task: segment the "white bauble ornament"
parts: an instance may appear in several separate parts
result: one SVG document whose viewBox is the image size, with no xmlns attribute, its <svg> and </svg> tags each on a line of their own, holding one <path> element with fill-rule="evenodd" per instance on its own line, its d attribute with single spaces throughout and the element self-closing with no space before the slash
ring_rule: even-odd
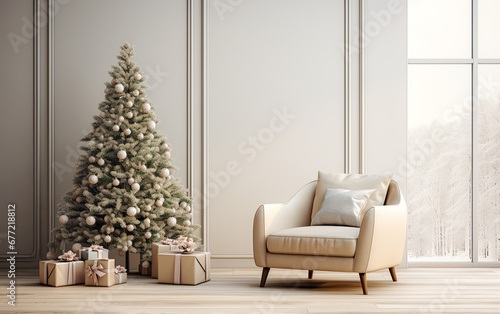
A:
<svg viewBox="0 0 500 314">
<path fill-rule="evenodd" d="M 112 239 L 111 236 L 108 235 L 104 237 L 104 241 L 107 243 L 111 242 Z"/>
<path fill-rule="evenodd" d="M 126 225 L 128 226 L 126 227 L 129 232 L 130 232 L 134 231 L 135 227 L 133 224 L 128 224 L 130 225 Z"/>
<path fill-rule="evenodd" d="M 132 107 L 133 106 L 133 102 L 132 101 L 128 101 L 126 104 L 127 107 Z"/>
<path fill-rule="evenodd" d="M 144 172 L 147 171 L 147 166 L 145 165 L 141 165 L 140 168 L 140 170 Z"/>
<path fill-rule="evenodd" d="M 124 130 L 124 134 L 128 136 L 129 135 L 131 134 L 131 130 L 127 128 L 127 129 Z"/>
<path fill-rule="evenodd" d="M 151 206 L 150 205 L 146 205 L 144 208 L 145 211 L 151 211 Z"/>
<path fill-rule="evenodd" d="M 153 188 L 156 190 L 159 190 L 161 188 L 159 184 L 154 184 Z"/>
<path fill-rule="evenodd" d="M 97 163 L 98 163 L 99 166 L 103 166 L 105 163 L 104 159 L 100 158 L 102 159 L 99 159 Z"/>
<path fill-rule="evenodd" d="M 137 136 L 138 139 L 141 140 L 144 138 L 144 135 L 141 133 L 140 132 Z"/>
<path fill-rule="evenodd" d="M 150 232 L 146 232 L 144 235 L 145 238 L 147 239 L 151 238 L 152 234 Z"/>
<path fill-rule="evenodd" d="M 90 141 L 87 143 L 87 147 L 90 148 L 92 148 L 94 146 L 95 142 L 94 141 Z"/>
<path fill-rule="evenodd" d="M 127 215 L 131 216 L 135 216 L 137 213 L 137 211 L 135 207 L 129 207 L 127 210 Z"/>
<path fill-rule="evenodd" d="M 79 243 L 75 243 L 74 245 L 73 243 L 72 250 L 74 253 L 78 253 L 79 250 L 82 249 L 82 245 Z"/>
<path fill-rule="evenodd" d="M 54 260 L 58 258 L 58 254 L 54 251 L 50 250 L 52 251 L 48 251 L 46 255 L 46 258 L 49 260 Z"/>
<path fill-rule="evenodd" d="M 146 269 L 150 267 L 150 263 L 148 261 L 144 261 L 142 264 L 142 266 L 145 270 Z"/>
<path fill-rule="evenodd" d="M 59 218 L 59 222 L 64 225 L 65 224 L 66 224 L 69 220 L 68 216 L 65 215 L 61 215 Z"/>
<path fill-rule="evenodd" d="M 112 182 L 112 183 L 114 186 L 118 186 L 120 183 L 120 182 L 116 177 Z"/>
<path fill-rule="evenodd" d="M 128 252 L 128 247 L 126 246 L 125 245 L 122 249 L 122 251 L 126 252 L 127 250 Z"/>
<path fill-rule="evenodd" d="M 186 227 L 190 227 L 192 223 L 191 222 L 190 220 L 185 220 L 183 223 L 184 226 Z"/>
<path fill-rule="evenodd" d="M 98 143 L 97 146 L 98 149 L 102 149 L 103 148 L 103 144 L 102 143 Z"/>
<path fill-rule="evenodd" d="M 121 250 L 118 252 L 119 256 L 124 256 L 126 253 L 126 251 Z"/>
<path fill-rule="evenodd" d="M 122 116 L 120 116 L 118 120 L 120 121 L 118 122 L 123 122 L 124 121 L 124 117 Z"/>
<path fill-rule="evenodd" d="M 178 205 L 182 208 L 186 208 L 187 204 L 185 201 L 183 201 Z"/>
<path fill-rule="evenodd" d="M 147 122 L 147 126 L 149 130 L 154 130 L 156 126 L 156 123 L 153 121 L 151 120 Z"/>
<path fill-rule="evenodd" d="M 107 214 L 104 218 L 104 220 L 107 224 L 108 223 L 111 221 L 111 217 L 108 215 Z"/>
<path fill-rule="evenodd" d="M 126 158 L 127 156 L 127 155 L 126 151 L 122 150 L 120 150 L 119 152 L 118 150 L 117 157 L 121 160 L 122 160 Z"/>
<path fill-rule="evenodd" d="M 135 90 L 131 93 L 135 96 L 138 96 L 139 95 L 139 91 L 137 90 Z"/>
<path fill-rule="evenodd" d="M 105 94 L 109 94 L 109 92 L 110 92 L 108 88 L 105 88 L 104 91 Z"/>
<path fill-rule="evenodd" d="M 89 176 L 89 183 L 94 184 L 96 184 L 98 181 L 98 177 L 96 175 L 93 175 Z"/>
<path fill-rule="evenodd" d="M 106 186 L 107 189 L 111 189 L 112 187 L 112 183 L 108 183 Z"/>
<path fill-rule="evenodd" d="M 117 125 L 115 125 L 112 127 L 113 131 L 119 131 L 120 129 L 121 128 Z"/>
<path fill-rule="evenodd" d="M 136 207 L 136 208 L 137 213 L 141 213 L 139 212 L 141 211 L 139 207 Z"/>
<path fill-rule="evenodd" d="M 124 90 L 124 86 L 121 84 L 116 84 L 115 87 L 115 91 L 118 93 L 122 93 Z"/>
<path fill-rule="evenodd" d="M 166 177 L 170 174 L 170 170 L 168 168 L 164 168 L 160 170 L 159 173 L 161 177 Z"/>
<path fill-rule="evenodd" d="M 83 201 L 83 198 L 80 196 L 79 195 L 76 199 L 77 202 L 80 203 Z"/>
<path fill-rule="evenodd" d="M 164 200 L 165 199 L 161 198 L 157 200 L 156 200 L 155 204 L 159 207 L 161 207 L 163 205 L 164 201 Z"/>
<path fill-rule="evenodd" d="M 164 154 L 165 157 L 170 158 L 171 157 L 171 153 L 168 151 L 167 150 Z"/>
<path fill-rule="evenodd" d="M 140 185 L 137 183 L 133 183 L 131 187 L 132 187 L 132 190 L 136 192 L 140 190 Z"/>
<path fill-rule="evenodd" d="M 86 221 L 87 225 L 91 226 L 95 224 L 96 220 L 95 217 L 91 216 L 88 216 L 86 219 Z"/>
<path fill-rule="evenodd" d="M 142 106 L 142 111 L 146 113 L 148 113 L 150 111 L 151 107 L 149 103 L 144 103 Z"/>
<path fill-rule="evenodd" d="M 131 177 L 132 178 L 129 178 L 127 182 L 128 182 L 129 185 L 132 185 L 135 181 L 135 179 Z"/>
<path fill-rule="evenodd" d="M 175 217 L 169 217 L 167 220 L 167 222 L 168 226 L 172 227 L 176 225 L 177 221 Z"/>
<path fill-rule="evenodd" d="M 145 218 L 143 221 L 144 225 L 147 227 L 151 226 L 150 225 L 150 219 L 149 218 Z"/>
<path fill-rule="evenodd" d="M 189 206 L 186 206 L 185 210 L 188 212 L 192 211 L 191 210 L 191 206 L 187 205 Z"/>
<path fill-rule="evenodd" d="M 133 118 L 133 113 L 132 112 L 128 112 L 127 114 L 126 112 L 126 117 L 130 119 Z"/>
<path fill-rule="evenodd" d="M 131 247 L 133 244 L 134 243 L 130 240 L 127 241 L 127 246 Z"/>
<path fill-rule="evenodd" d="M 153 138 L 154 140 L 154 136 L 151 132 L 148 136 L 148 138 L 152 140 Z"/>
<path fill-rule="evenodd" d="M 148 159 L 148 160 L 152 158 L 152 155 L 148 153 L 148 154 L 145 155 L 145 158 Z"/>
<path fill-rule="evenodd" d="M 139 73 L 135 73 L 134 75 L 134 79 L 136 80 L 140 80 L 142 77 L 143 76 Z"/>
<path fill-rule="evenodd" d="M 162 144 L 161 148 L 164 150 L 167 150 L 169 147 L 167 143 L 163 143 L 165 144 Z"/>
<path fill-rule="evenodd" d="M 89 158 L 89 162 L 92 163 L 96 162 L 95 161 L 95 157 L 94 156 L 90 156 Z"/>
</svg>

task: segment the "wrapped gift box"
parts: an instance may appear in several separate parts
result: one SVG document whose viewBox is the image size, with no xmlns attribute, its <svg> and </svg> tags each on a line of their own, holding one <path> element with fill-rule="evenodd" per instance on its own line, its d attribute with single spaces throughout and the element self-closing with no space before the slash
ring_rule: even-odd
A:
<svg viewBox="0 0 500 314">
<path fill-rule="evenodd" d="M 85 283 L 84 261 L 39 261 L 39 271 L 40 283 L 56 287 L 63 286 L 81 284 Z"/>
<path fill-rule="evenodd" d="M 94 286 L 107 287 L 115 285 L 115 259 L 96 259 L 92 260 L 85 260 L 85 286 Z"/>
<path fill-rule="evenodd" d="M 127 282 L 127 273 L 115 273 L 115 284 L 122 284 Z"/>
<path fill-rule="evenodd" d="M 118 265 L 115 268 L 114 272 L 115 274 L 115 284 L 122 284 L 127 282 L 127 275 L 125 267 Z"/>
<path fill-rule="evenodd" d="M 158 254 L 161 253 L 165 253 L 179 251 L 178 245 L 168 244 L 157 243 L 153 243 L 152 246 L 152 262 L 151 269 L 152 267 L 151 274 L 152 278 L 158 278 Z"/>
<path fill-rule="evenodd" d="M 196 285 L 210 280 L 210 260 L 211 256 L 209 252 L 195 252 L 190 254 L 174 253 L 158 253 L 158 282 L 163 283 L 189 285 Z"/>
<path fill-rule="evenodd" d="M 103 248 L 99 249 L 94 249 L 91 247 L 89 248 L 83 248 L 78 251 L 78 253 L 79 259 L 85 261 L 85 260 L 102 259 L 108 259 L 108 250 Z"/>
</svg>

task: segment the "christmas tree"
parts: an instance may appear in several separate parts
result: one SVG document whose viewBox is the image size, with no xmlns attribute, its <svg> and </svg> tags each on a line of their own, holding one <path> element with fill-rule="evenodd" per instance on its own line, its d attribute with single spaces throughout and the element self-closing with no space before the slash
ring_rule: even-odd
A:
<svg viewBox="0 0 500 314">
<path fill-rule="evenodd" d="M 167 237 L 175 239 L 181 236 L 193 237 L 194 229 L 191 222 L 191 200 L 186 191 L 172 175 L 173 169 L 170 148 L 165 137 L 156 130 L 157 119 L 154 113 L 155 109 L 147 98 L 145 91 L 144 78 L 139 68 L 131 60 L 134 48 L 125 43 L 121 48 L 118 65 L 111 68 L 111 82 L 105 84 L 105 99 L 99 106 L 100 114 L 94 117 L 93 130 L 81 140 L 88 145 L 81 147 L 85 152 L 77 161 L 72 190 L 67 193 L 59 207 L 59 222 L 62 224 L 53 230 L 55 240 L 50 244 L 54 248 L 63 247 L 69 243 L 74 243 L 74 251 L 82 245 L 98 244 L 110 249 L 118 248 L 121 256 L 127 251 L 141 254 L 141 262 L 150 260 L 152 243 Z"/>
</svg>

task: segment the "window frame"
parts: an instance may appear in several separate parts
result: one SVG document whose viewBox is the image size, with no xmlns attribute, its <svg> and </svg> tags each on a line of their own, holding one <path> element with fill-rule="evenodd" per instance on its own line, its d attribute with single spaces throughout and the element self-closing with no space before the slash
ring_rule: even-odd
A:
<svg viewBox="0 0 500 314">
<path fill-rule="evenodd" d="M 471 235 L 472 254 L 470 262 L 456 261 L 458 262 L 448 261 L 412 261 L 408 258 L 408 267 L 500 267 L 500 261 L 479 261 L 479 231 L 478 198 L 475 196 L 478 195 L 478 175 L 479 170 L 478 157 L 478 141 L 479 143 L 478 114 L 477 110 L 479 104 L 478 100 L 479 78 L 479 66 L 487 64 L 500 64 L 500 58 L 479 58 L 478 40 L 479 30 L 479 0 L 471 0 L 472 10 L 471 9 L 472 19 L 471 47 L 472 49 L 471 58 L 407 58 L 407 65 L 418 64 L 422 65 L 429 64 L 437 65 L 458 64 L 467 64 L 471 65 L 472 71 L 472 112 L 471 110 L 472 118 L 472 163 L 471 168 L 472 173 L 471 214 L 472 214 Z"/>
</svg>

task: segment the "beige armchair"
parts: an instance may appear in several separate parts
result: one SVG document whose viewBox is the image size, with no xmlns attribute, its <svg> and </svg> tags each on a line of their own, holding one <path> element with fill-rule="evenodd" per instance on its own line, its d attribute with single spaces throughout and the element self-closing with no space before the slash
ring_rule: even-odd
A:
<svg viewBox="0 0 500 314">
<path fill-rule="evenodd" d="M 253 244 L 254 258 L 256 265 L 263 268 L 260 287 L 264 287 L 270 268 L 302 269 L 309 270 L 309 279 L 312 278 L 313 270 L 352 272 L 359 273 L 363 292 L 367 295 L 367 286 L 366 273 L 386 268 L 390 270 L 393 281 L 397 281 L 395 267 L 401 263 L 405 245 L 407 212 L 405 202 L 398 185 L 394 180 L 390 182 L 384 206 L 374 206 L 368 209 L 362 219 L 360 227 L 332 226 L 310 226 L 312 207 L 316 189 L 317 180 L 304 185 L 286 204 L 268 204 L 260 206 L 254 217 L 253 236 Z"/>
</svg>

